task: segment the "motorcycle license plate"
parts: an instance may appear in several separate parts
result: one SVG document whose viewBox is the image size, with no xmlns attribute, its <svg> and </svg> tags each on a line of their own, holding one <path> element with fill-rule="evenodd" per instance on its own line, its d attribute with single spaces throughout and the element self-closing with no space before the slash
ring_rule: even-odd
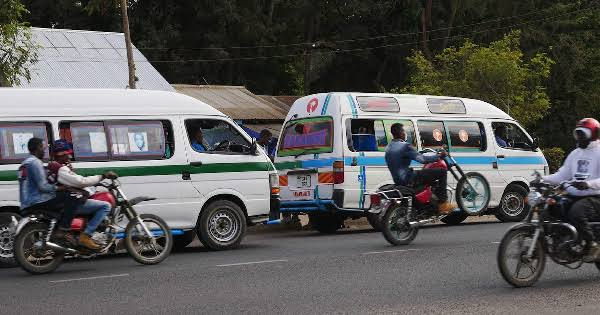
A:
<svg viewBox="0 0 600 315">
<path fill-rule="evenodd" d="M 297 184 L 297 188 L 302 189 L 309 188 L 312 186 L 311 183 L 311 175 L 297 175 L 297 179 L 296 182 Z"/>
</svg>

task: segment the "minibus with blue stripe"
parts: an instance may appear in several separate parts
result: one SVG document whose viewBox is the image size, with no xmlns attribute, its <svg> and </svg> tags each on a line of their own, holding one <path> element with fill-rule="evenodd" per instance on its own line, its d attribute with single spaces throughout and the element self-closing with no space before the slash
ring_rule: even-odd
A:
<svg viewBox="0 0 600 315">
<path fill-rule="evenodd" d="M 292 106 L 286 118 L 280 135 L 275 162 L 279 175 L 282 213 L 297 213 L 308 214 L 311 225 L 320 232 L 332 232 L 342 227 L 345 219 L 355 219 L 365 216 L 376 229 L 378 219 L 367 214 L 370 204 L 369 193 L 393 182 L 384 158 L 386 145 L 392 140 L 390 128 L 393 123 L 402 123 L 407 133 L 407 140 L 418 150 L 447 148 L 466 173 L 471 171 L 483 174 L 491 186 L 491 199 L 487 209 L 479 214 L 495 214 L 501 221 L 520 221 L 527 213 L 524 200 L 528 192 L 528 186 L 533 170 L 548 173 L 548 165 L 535 139 L 530 136 L 520 124 L 507 114 L 493 105 L 479 100 L 453 97 L 439 96 L 335 92 L 311 95 L 300 98 Z M 458 224 L 470 215 L 458 209 L 442 220 L 449 224 Z M 454 178 L 449 175 L 449 186 L 456 185 Z M 411 167 L 418 169 L 421 165 L 413 161 Z"/>
<path fill-rule="evenodd" d="M 175 235 L 175 247 L 185 247 L 197 236 L 206 247 L 216 250 L 235 248 L 243 239 L 247 226 L 277 218 L 278 202 L 277 173 L 269 157 L 233 120 L 209 105 L 186 95 L 172 92 L 142 90 L 88 89 L 38 89 L 0 88 L 0 104 L 3 108 L 0 117 L 0 263 L 11 260 L 12 252 L 10 229 L 13 214 L 19 215 L 19 200 L 17 170 L 22 160 L 28 156 L 27 143 L 30 138 L 37 137 L 50 144 L 59 137 L 73 143 L 73 165 L 77 173 L 84 175 L 95 175 L 111 169 L 118 173 L 125 193 L 132 196 L 149 196 L 157 199 L 139 205 L 139 212 L 158 215 L 166 221 Z"/>
</svg>

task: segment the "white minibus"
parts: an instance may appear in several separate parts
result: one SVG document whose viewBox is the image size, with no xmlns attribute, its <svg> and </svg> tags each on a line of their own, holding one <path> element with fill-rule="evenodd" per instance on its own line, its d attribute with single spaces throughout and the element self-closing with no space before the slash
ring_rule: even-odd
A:
<svg viewBox="0 0 600 315">
<path fill-rule="evenodd" d="M 377 226 L 376 217 L 367 216 L 366 211 L 370 205 L 368 194 L 385 185 L 393 183 L 384 159 L 384 151 L 391 139 L 390 128 L 393 123 L 402 123 L 407 131 L 408 139 L 417 150 L 447 148 L 464 170 L 482 173 L 490 184 L 491 198 L 486 212 L 495 214 L 501 221 L 520 221 L 527 213 L 524 199 L 528 192 L 528 185 L 533 171 L 549 172 L 547 163 L 535 140 L 512 118 L 491 104 L 478 100 L 453 97 L 437 96 L 361 93 L 322 93 L 299 98 L 293 105 L 286 118 L 279 140 L 275 164 L 280 176 L 282 213 L 307 213 L 312 226 L 322 232 L 332 232 L 341 227 L 344 219 L 366 216 L 373 226 Z M 457 210 L 442 220 L 450 225 L 462 222 L 469 214 Z M 455 180 L 449 175 L 449 185 L 456 185 Z M 421 167 L 415 161 L 411 166 L 416 168 Z"/>
<path fill-rule="evenodd" d="M 27 142 L 31 137 L 43 138 L 49 145 L 54 139 L 65 138 L 74 145 L 73 164 L 78 174 L 86 175 L 99 174 L 109 169 L 118 173 L 125 193 L 133 197 L 141 195 L 155 197 L 156 200 L 138 205 L 140 212 L 156 214 L 167 222 L 176 236 L 176 247 L 186 247 L 196 234 L 206 247 L 216 250 L 233 248 L 241 242 L 248 225 L 268 220 L 270 212 L 274 219 L 278 216 L 278 183 L 275 168 L 266 154 L 234 121 L 207 104 L 179 93 L 142 90 L 76 89 L 28 89 L 0 88 L 0 220 L 0 258 L 12 254 L 11 238 L 7 237 L 9 214 L 19 212 L 17 169 L 21 161 L 28 155 Z"/>
</svg>

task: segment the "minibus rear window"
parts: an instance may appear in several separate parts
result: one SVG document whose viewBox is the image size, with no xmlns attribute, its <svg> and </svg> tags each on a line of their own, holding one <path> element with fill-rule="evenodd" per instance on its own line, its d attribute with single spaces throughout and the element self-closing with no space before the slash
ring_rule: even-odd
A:
<svg viewBox="0 0 600 315">
<path fill-rule="evenodd" d="M 285 126 L 279 143 L 278 156 L 295 156 L 304 154 L 321 153 L 327 153 L 332 152 L 333 146 L 333 119 L 330 117 L 315 117 L 289 121 Z"/>
<path fill-rule="evenodd" d="M 0 163 L 2 164 L 19 163 L 28 156 L 29 156 L 28 143 L 31 138 L 36 137 L 42 139 L 46 143 L 45 154 L 45 158 L 48 159 L 48 146 L 47 146 L 49 137 L 48 126 L 46 123 L 0 123 Z"/>
</svg>

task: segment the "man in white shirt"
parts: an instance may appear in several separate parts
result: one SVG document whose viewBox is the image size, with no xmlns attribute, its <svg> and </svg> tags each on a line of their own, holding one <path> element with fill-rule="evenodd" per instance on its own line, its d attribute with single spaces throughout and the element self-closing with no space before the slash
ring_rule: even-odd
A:
<svg viewBox="0 0 600 315">
<path fill-rule="evenodd" d="M 584 262 L 590 262 L 597 261 L 600 256 L 600 247 L 596 242 L 591 226 L 589 225 L 589 221 L 600 221 L 600 141 L 598 140 L 600 131 L 600 123 L 596 120 L 592 118 L 585 118 L 578 122 L 577 126 L 573 133 L 578 147 L 570 153 L 560 169 L 554 174 L 542 177 L 543 181 L 553 184 L 558 184 L 564 181 L 578 180 L 566 190 L 575 202 L 568 211 L 568 219 L 577 229 L 580 234 L 582 239 L 586 241 L 586 247 L 587 253 L 584 257 Z"/>
<path fill-rule="evenodd" d="M 84 177 L 75 173 L 70 162 L 72 151 L 71 145 L 65 140 L 61 139 L 55 141 L 52 147 L 52 152 L 54 161 L 48 164 L 48 178 L 59 186 L 64 186 L 64 189 L 69 190 L 73 193 L 79 193 L 86 197 L 90 194 L 83 188 L 95 186 L 104 179 L 116 179 L 117 175 L 112 172 L 107 172 L 102 175 Z M 97 250 L 101 249 L 101 245 L 97 244 L 91 237 L 99 225 L 111 209 L 111 205 L 107 202 L 98 200 L 88 199 L 78 204 L 75 210 L 75 214 L 91 215 L 90 219 L 87 223 L 85 231 L 80 235 L 79 240 L 80 245 L 93 250 Z M 67 208 L 61 219 L 61 224 L 70 224 L 74 213 L 70 213 Z"/>
</svg>

